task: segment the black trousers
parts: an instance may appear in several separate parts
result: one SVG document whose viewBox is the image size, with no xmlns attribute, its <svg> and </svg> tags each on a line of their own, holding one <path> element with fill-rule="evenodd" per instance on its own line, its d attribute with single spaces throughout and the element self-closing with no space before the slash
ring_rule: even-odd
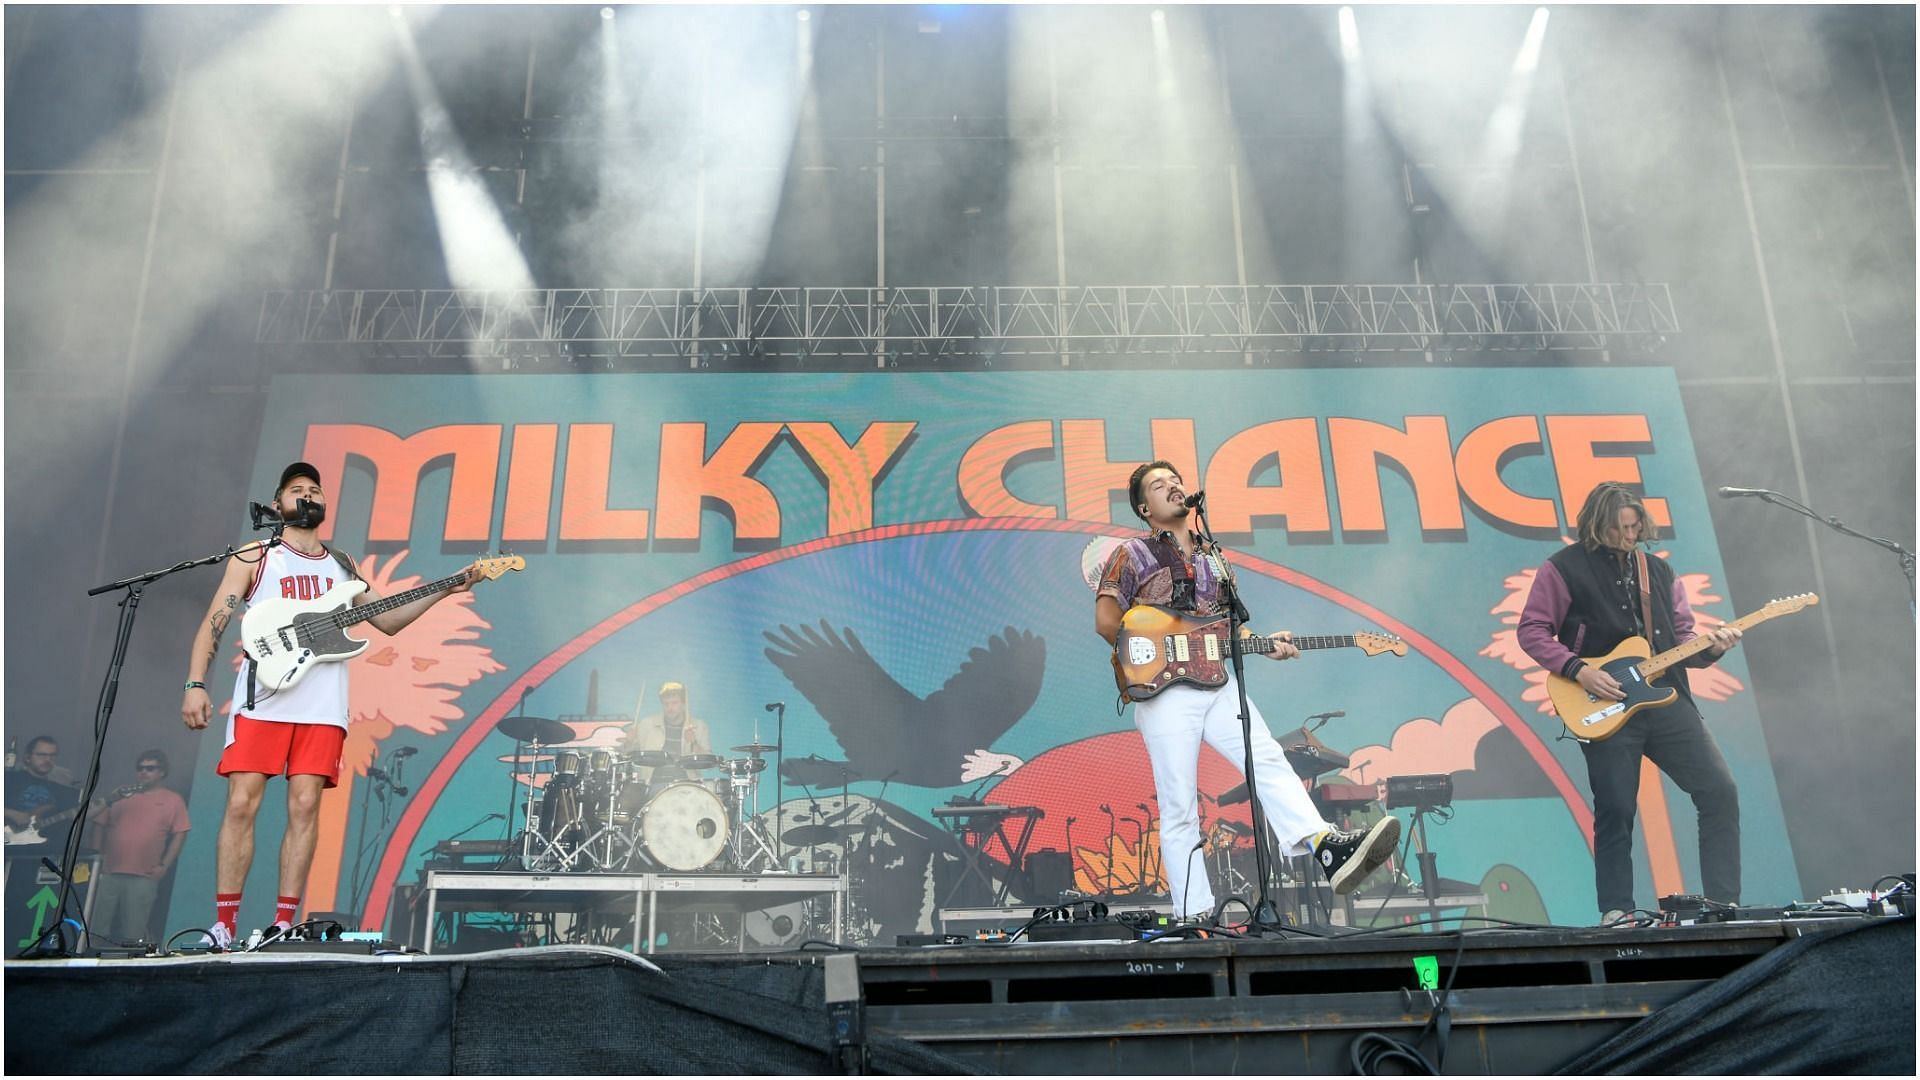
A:
<svg viewBox="0 0 1920 1080">
<path fill-rule="evenodd" d="M 1635 910 L 1631 835 L 1636 814 L 1642 756 L 1650 760 L 1692 798 L 1697 812 L 1702 888 L 1708 898 L 1730 904 L 1739 902 L 1741 868 L 1738 792 L 1728 765 L 1693 705 L 1683 696 L 1670 705 L 1640 713 L 1609 739 L 1582 744 L 1593 797 L 1595 845 L 1594 850 L 1596 887 L 1599 911 Z"/>
</svg>

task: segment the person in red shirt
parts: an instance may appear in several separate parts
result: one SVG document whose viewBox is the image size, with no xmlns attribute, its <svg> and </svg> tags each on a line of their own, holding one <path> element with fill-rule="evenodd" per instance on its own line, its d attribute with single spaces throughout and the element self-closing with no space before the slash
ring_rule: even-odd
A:
<svg viewBox="0 0 1920 1080">
<path fill-rule="evenodd" d="M 91 816 L 93 823 L 105 830 L 100 878 L 95 883 L 90 928 L 96 938 L 123 943 L 146 939 L 153 907 L 161 883 L 180 856 L 190 825 L 186 804 L 178 794 L 161 784 L 169 770 L 165 753 L 152 749 L 136 757 L 137 783 Z"/>
</svg>

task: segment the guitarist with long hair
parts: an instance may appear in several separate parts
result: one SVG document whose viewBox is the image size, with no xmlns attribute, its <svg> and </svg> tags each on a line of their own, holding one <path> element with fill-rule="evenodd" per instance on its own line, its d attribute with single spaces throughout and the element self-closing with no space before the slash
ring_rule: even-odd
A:
<svg viewBox="0 0 1920 1080">
<path fill-rule="evenodd" d="M 296 915 L 317 844 L 319 803 L 323 790 L 337 785 L 348 719 L 348 665 L 321 661 L 286 686 L 255 680 L 245 664 L 237 677 L 218 773 L 228 779 L 228 794 L 217 844 L 215 922 L 209 929 L 216 948 L 227 949 L 236 935 L 241 894 L 253 860 L 256 817 L 269 777 L 286 774 L 288 823 L 280 854 L 279 894 L 274 927 L 287 928 Z M 325 495 L 316 468 L 297 461 L 284 469 L 271 506 L 286 523 L 279 545 L 251 544 L 231 558 L 192 644 L 181 714 L 188 729 L 206 729 L 214 712 L 206 682 L 228 624 L 243 615 L 242 606 L 270 600 L 319 600 L 337 584 L 358 578 L 353 561 L 329 549 L 317 536 L 325 515 Z M 367 619 L 385 634 L 396 634 L 445 596 L 469 590 L 480 575 L 471 566 L 457 583 Z M 369 587 L 353 598 L 354 607 L 376 602 L 381 598 Z"/>
<path fill-rule="evenodd" d="M 1638 550 L 1658 534 L 1639 495 L 1623 484 L 1603 481 L 1587 495 L 1576 522 L 1577 540 L 1550 557 L 1537 571 L 1517 629 L 1518 645 L 1547 671 L 1573 681 L 1594 698 L 1621 702 L 1626 696 L 1618 679 L 1585 658 L 1602 658 L 1630 637 L 1644 638 L 1657 653 L 1698 637 L 1683 585 L 1665 560 Z M 1692 701 L 1683 669 L 1664 677 L 1677 693 L 1671 703 L 1637 713 L 1607 739 L 1581 741 L 1593 796 L 1595 880 L 1602 925 L 1614 924 L 1635 909 L 1631 836 L 1644 756 L 1691 796 L 1697 810 L 1702 887 L 1709 900 L 1737 904 L 1740 890 L 1740 833 L 1737 789 L 1730 769 Z M 1739 643 L 1741 629 L 1723 625 L 1710 634 L 1713 645 L 1684 662 L 1687 667 L 1709 666 Z"/>
<path fill-rule="evenodd" d="M 1135 722 L 1150 756 L 1160 814 L 1161 864 L 1168 881 L 1175 917 L 1188 918 L 1212 913 L 1215 903 L 1204 860 L 1193 857 L 1201 842 L 1197 796 L 1198 755 L 1203 740 L 1240 771 L 1246 758 L 1237 692 L 1230 677 L 1220 686 L 1172 685 L 1135 705 Z M 1216 613 L 1221 602 L 1219 585 L 1189 526 L 1184 480 L 1169 462 L 1155 460 L 1135 470 L 1129 481 L 1130 506 L 1151 530 L 1118 546 L 1106 562 L 1096 596 L 1096 632 L 1113 646 L 1127 611 L 1137 604 L 1152 604 L 1204 615 Z M 1322 818 L 1260 714 L 1250 703 L 1258 800 L 1284 856 L 1312 854 L 1337 893 L 1349 893 L 1392 853 L 1399 834 L 1399 819 L 1389 815 L 1366 831 L 1340 832 Z M 1268 654 L 1278 661 L 1299 656 L 1298 648 L 1281 639 Z"/>
</svg>

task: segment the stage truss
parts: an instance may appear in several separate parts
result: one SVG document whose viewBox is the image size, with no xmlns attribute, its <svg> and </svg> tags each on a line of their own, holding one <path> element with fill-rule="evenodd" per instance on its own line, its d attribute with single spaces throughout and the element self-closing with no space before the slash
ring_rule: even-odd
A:
<svg viewBox="0 0 1920 1080">
<path fill-rule="evenodd" d="M 790 360 L 865 358 L 881 368 L 908 358 L 992 360 L 1002 357 L 1057 357 L 1062 364 L 1119 356 L 1262 356 L 1310 354 L 1601 353 L 1649 354 L 1680 330 L 1670 290 L 1665 284 L 1574 283 L 1450 285 L 1080 286 L 693 288 L 563 288 L 514 291 L 426 290 L 276 291 L 263 296 L 255 340 L 269 349 L 346 349 L 376 360 L 484 359 L 619 368 L 622 361 L 676 358 L 696 366 L 758 358 Z"/>
</svg>

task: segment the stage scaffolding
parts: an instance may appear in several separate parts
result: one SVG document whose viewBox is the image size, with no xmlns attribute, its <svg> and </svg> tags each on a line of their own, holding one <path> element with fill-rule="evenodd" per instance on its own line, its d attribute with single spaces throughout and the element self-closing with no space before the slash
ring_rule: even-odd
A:
<svg viewBox="0 0 1920 1080">
<path fill-rule="evenodd" d="M 1651 353 L 1680 328 L 1666 284 L 1574 283 L 1570 284 L 1433 284 L 691 288 L 558 288 L 514 291 L 426 290 L 274 291 L 262 297 L 255 341 L 270 350 L 344 349 L 376 360 L 411 361 L 461 359 L 619 368 L 624 360 L 681 359 L 696 367 L 752 358 L 790 360 L 866 358 L 880 368 L 907 358 L 991 360 L 1001 357 L 1057 357 L 1062 365 L 1122 355 L 1267 357 L 1299 354 L 1506 353 L 1559 354 Z"/>
</svg>

